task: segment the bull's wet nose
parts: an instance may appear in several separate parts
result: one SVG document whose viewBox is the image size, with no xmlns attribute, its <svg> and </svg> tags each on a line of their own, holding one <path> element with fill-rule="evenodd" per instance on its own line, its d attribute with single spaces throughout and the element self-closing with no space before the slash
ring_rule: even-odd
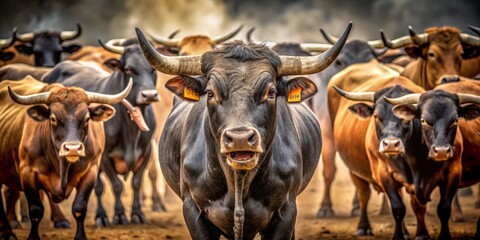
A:
<svg viewBox="0 0 480 240">
<path fill-rule="evenodd" d="M 255 131 L 251 129 L 244 129 L 240 130 L 227 130 L 225 131 L 223 140 L 224 142 L 227 146 L 235 148 L 254 147 L 257 145 L 258 141 L 258 136 L 257 136 Z"/>
<path fill-rule="evenodd" d="M 444 75 L 440 77 L 440 82 L 441 84 L 453 82 L 458 82 L 459 80 L 459 76 L 457 75 Z"/>
<path fill-rule="evenodd" d="M 433 146 L 430 153 L 432 158 L 436 160 L 445 160 L 452 156 L 453 156 L 453 154 L 451 146 L 447 146 L 449 145 L 445 146 Z"/>
<path fill-rule="evenodd" d="M 395 149 L 400 147 L 400 140 L 396 139 L 384 139 L 383 142 L 384 147 L 387 148 L 391 149 Z"/>
<path fill-rule="evenodd" d="M 140 95 L 143 101 L 147 102 L 151 102 L 158 101 L 159 99 L 158 92 L 155 90 L 143 90 L 145 91 L 141 91 Z"/>
<path fill-rule="evenodd" d="M 80 144 L 65 144 L 64 147 L 67 152 L 76 151 L 80 151 L 82 149 L 82 145 Z"/>
</svg>

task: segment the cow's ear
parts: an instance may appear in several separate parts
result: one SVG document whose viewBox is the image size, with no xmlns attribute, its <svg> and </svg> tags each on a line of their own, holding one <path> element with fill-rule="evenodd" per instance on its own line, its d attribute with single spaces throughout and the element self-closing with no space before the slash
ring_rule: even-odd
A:
<svg viewBox="0 0 480 240">
<path fill-rule="evenodd" d="M 358 104 L 351 105 L 348 109 L 357 115 L 362 118 L 367 118 L 373 115 L 373 110 L 374 112 L 373 106 L 370 106 L 364 103 L 356 103 Z"/>
<path fill-rule="evenodd" d="M 90 118 L 94 121 L 106 121 L 113 117 L 115 114 L 115 110 L 112 106 L 105 104 L 92 104 L 89 107 Z"/>
<path fill-rule="evenodd" d="M 179 97 L 186 100 L 191 101 L 200 101 L 200 96 L 204 94 L 204 87 L 200 79 L 195 78 L 188 76 L 180 75 L 182 76 L 176 76 L 172 78 L 165 83 L 165 87 Z"/>
<path fill-rule="evenodd" d="M 48 107 L 45 105 L 34 105 L 27 110 L 28 115 L 34 120 L 40 122 L 49 119 L 50 115 L 50 111 Z"/>
<path fill-rule="evenodd" d="M 15 53 L 11 52 L 0 52 L 0 60 L 4 61 L 8 61 L 14 58 L 15 57 Z"/>
<path fill-rule="evenodd" d="M 290 103 L 297 103 L 305 100 L 314 95 L 317 91 L 318 90 L 316 84 L 311 80 L 305 77 L 297 77 L 286 81 L 286 86 L 285 84 L 284 92 L 287 98 L 287 102 Z"/>
<path fill-rule="evenodd" d="M 460 112 L 459 110 L 460 116 L 460 117 L 464 117 L 467 120 L 472 120 L 480 116 L 480 105 L 478 104 L 467 104 L 469 105 L 461 106 L 460 107 Z"/>
<path fill-rule="evenodd" d="M 110 58 L 106 60 L 103 62 L 103 66 L 104 65 L 113 71 L 115 71 L 120 68 L 120 61 L 117 59 L 114 58 Z"/>
<path fill-rule="evenodd" d="M 479 56 L 480 56 L 480 48 L 479 46 L 475 46 L 468 44 L 463 44 L 463 51 L 462 58 L 464 59 L 468 59 L 475 58 Z"/>
<path fill-rule="evenodd" d="M 71 45 L 66 45 L 62 46 L 62 51 L 68 53 L 73 53 L 81 49 L 82 47 L 81 45 L 77 44 L 69 44 Z"/>
<path fill-rule="evenodd" d="M 25 44 L 19 44 L 14 46 L 17 51 L 24 54 L 29 55 L 33 54 L 33 47 L 29 45 Z"/>
<path fill-rule="evenodd" d="M 417 106 L 413 104 L 400 104 L 393 107 L 392 110 L 395 116 L 399 118 L 404 120 L 409 121 L 413 120 L 416 116 L 417 112 Z"/>
<path fill-rule="evenodd" d="M 405 47 L 404 49 L 408 56 L 410 56 L 412 58 L 417 59 L 419 57 L 423 57 L 423 52 L 421 47 L 415 46 L 407 46 L 409 47 Z"/>
</svg>

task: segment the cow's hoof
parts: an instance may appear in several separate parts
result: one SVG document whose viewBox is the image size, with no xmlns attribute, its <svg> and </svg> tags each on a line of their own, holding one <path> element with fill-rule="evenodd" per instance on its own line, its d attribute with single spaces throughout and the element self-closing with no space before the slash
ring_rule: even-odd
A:
<svg viewBox="0 0 480 240">
<path fill-rule="evenodd" d="M 334 211 L 330 208 L 323 208 L 319 209 L 316 215 L 316 218 L 333 218 L 335 215 Z"/>
<path fill-rule="evenodd" d="M 69 221 L 67 220 L 62 220 L 58 221 L 55 221 L 54 224 L 54 228 L 61 229 L 67 229 L 71 228 L 71 225 Z"/>
<path fill-rule="evenodd" d="M 419 235 L 421 236 L 417 236 L 416 235 L 415 240 L 430 240 L 431 238 L 427 235 Z"/>
<path fill-rule="evenodd" d="M 29 216 L 22 216 L 21 218 L 21 222 L 24 223 L 29 223 L 30 221 Z"/>
<path fill-rule="evenodd" d="M 373 233 L 371 229 L 357 229 L 356 234 L 358 236 L 373 236 Z"/>
<path fill-rule="evenodd" d="M 145 224 L 146 222 L 146 220 L 143 214 L 139 213 L 141 214 L 136 213 L 132 213 L 131 218 L 131 223 L 134 224 Z"/>
<path fill-rule="evenodd" d="M 14 221 L 9 221 L 9 223 L 12 229 L 20 229 L 22 228 L 20 223 L 16 220 L 12 220 Z"/>
<path fill-rule="evenodd" d="M 479 209 L 480 207 L 480 201 L 476 201 L 474 205 L 474 208 Z"/>
<path fill-rule="evenodd" d="M 100 228 L 109 226 L 110 224 L 107 217 L 106 216 L 104 217 L 96 217 L 95 222 L 97 227 Z"/>
<path fill-rule="evenodd" d="M 113 218 L 113 222 L 112 220 L 113 225 L 127 225 L 128 223 L 128 221 L 124 213 L 120 213 L 122 214 L 116 214 Z"/>
<path fill-rule="evenodd" d="M 361 210 L 360 208 L 356 207 L 354 207 L 351 211 L 351 215 L 352 217 L 356 217 L 360 216 Z"/>
<path fill-rule="evenodd" d="M 167 212 L 167 210 L 164 204 L 162 203 L 154 203 L 152 206 L 152 211 L 157 212 Z"/>
<path fill-rule="evenodd" d="M 469 188 L 464 188 L 459 190 L 458 192 L 458 196 L 462 196 L 463 197 L 467 196 L 471 196 L 473 195 L 473 191 L 472 191 L 471 187 L 467 187 Z"/>
</svg>

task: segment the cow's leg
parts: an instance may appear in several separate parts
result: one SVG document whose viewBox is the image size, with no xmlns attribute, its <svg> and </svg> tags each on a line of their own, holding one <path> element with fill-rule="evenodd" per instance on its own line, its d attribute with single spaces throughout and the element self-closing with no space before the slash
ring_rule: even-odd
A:
<svg viewBox="0 0 480 240">
<path fill-rule="evenodd" d="M 102 197 L 104 190 L 104 185 L 99 173 L 97 177 L 97 180 L 95 184 L 94 189 L 97 200 L 97 207 L 95 220 L 97 228 L 98 227 L 105 227 L 109 225 L 109 221 L 106 212 L 102 203 Z"/>
<path fill-rule="evenodd" d="M 41 220 L 43 216 L 44 211 L 44 207 L 41 199 L 39 190 L 32 187 L 27 181 L 26 185 L 24 180 L 24 191 L 27 198 L 28 203 L 29 207 L 29 213 L 31 225 L 30 232 L 28 238 L 30 240 L 34 239 L 35 240 L 40 239 L 38 231 L 38 227 Z"/>
<path fill-rule="evenodd" d="M 47 194 L 44 194 L 47 195 L 47 199 L 48 198 L 51 211 L 51 220 L 54 224 L 54 228 L 70 228 L 70 223 L 66 218 L 58 205 L 58 204 L 53 203 L 53 202 Z"/>
<path fill-rule="evenodd" d="M 322 140 L 322 152 L 321 157 L 323 162 L 323 166 L 324 192 L 323 198 L 321 202 L 320 207 L 316 214 L 317 218 L 329 218 L 334 217 L 335 214 L 332 207 L 331 196 L 331 189 L 332 183 L 334 179 L 336 171 L 335 160 L 335 156 L 336 150 L 334 142 L 334 138 L 330 119 L 326 117 L 320 117 L 319 121 L 322 131 L 321 130 Z"/>
<path fill-rule="evenodd" d="M 360 236 L 369 235 L 373 235 L 372 230 L 369 223 L 367 212 L 367 206 L 370 199 L 370 194 L 371 192 L 370 187 L 368 182 L 357 176 L 351 172 L 350 173 L 352 180 L 356 187 L 357 194 L 359 198 L 360 208 L 361 209 L 359 221 L 357 228 L 357 230 L 356 235 Z"/>
<path fill-rule="evenodd" d="M 159 194 L 157 186 L 157 182 L 158 174 L 157 165 L 159 160 L 158 153 L 158 143 L 153 139 L 152 138 L 151 144 L 152 148 L 150 160 L 150 165 L 148 171 L 148 175 L 151 182 L 152 190 L 152 211 L 159 212 L 165 212 L 167 211 L 165 206 L 163 197 Z"/>
<path fill-rule="evenodd" d="M 411 205 L 416 216 L 417 222 L 417 228 L 415 238 L 417 240 L 426 240 L 430 239 L 427 228 L 426 229 L 425 219 L 426 209 L 426 205 L 421 205 L 416 198 L 412 196 L 411 199 Z"/>
<path fill-rule="evenodd" d="M 480 184 L 477 184 L 477 191 L 476 200 L 474 206 L 476 208 L 480 208 Z"/>
<path fill-rule="evenodd" d="M 197 206 L 191 198 L 187 197 L 183 202 L 183 213 L 184 219 L 190 234 L 193 240 L 214 239 L 220 239 L 221 231 L 208 220 L 203 213 L 201 213 Z"/>
<path fill-rule="evenodd" d="M 123 190 L 123 184 L 119 178 L 118 177 L 114 167 L 112 165 L 110 161 L 108 161 L 103 163 L 102 167 L 107 177 L 110 181 L 112 185 L 114 196 L 115 194 L 115 211 L 114 216 L 112 222 L 112 224 L 117 225 L 124 225 L 128 224 L 128 221 L 126 217 L 124 207 L 122 202 L 121 201 L 121 197 Z"/>
<path fill-rule="evenodd" d="M 81 179 L 77 186 L 77 193 L 74 201 L 72 207 L 72 213 L 76 220 L 77 226 L 75 237 L 75 240 L 86 239 L 85 229 L 84 224 L 84 220 L 85 220 L 88 203 L 89 197 L 95 184 L 96 179 L 98 175 L 98 166 L 94 166 L 89 169 L 87 174 Z"/>
<path fill-rule="evenodd" d="M 23 223 L 27 223 L 30 221 L 28 213 L 28 203 L 26 197 L 23 192 L 21 193 L 19 198 L 20 202 L 20 206 L 21 222 Z"/>
<path fill-rule="evenodd" d="M 451 205 L 456 192 L 456 186 L 458 185 L 458 181 L 457 180 L 457 184 L 442 184 L 440 187 L 440 192 L 441 196 L 440 201 L 437 207 L 437 214 L 439 218 L 441 223 L 441 227 L 440 234 L 438 238 L 439 239 L 451 239 L 451 234 L 449 230 L 449 219 L 451 215 Z"/>
<path fill-rule="evenodd" d="M 354 192 L 354 196 L 352 202 L 352 207 L 351 214 L 352 218 L 354 216 L 360 216 L 360 212 L 361 212 L 358 196 L 356 192 Z"/>
<path fill-rule="evenodd" d="M 452 221 L 457 222 L 462 222 L 464 221 L 463 212 L 461 208 L 461 206 L 459 202 L 459 194 L 456 194 L 453 200 L 452 207 L 452 215 L 451 217 Z"/>
<path fill-rule="evenodd" d="M 295 222 L 297 214 L 297 210 L 296 205 L 294 201 L 289 201 L 281 208 L 279 212 L 275 213 L 274 220 L 273 218 L 272 223 L 262 234 L 262 239 L 293 239 L 294 234 Z"/>
<path fill-rule="evenodd" d="M 0 210 L 0 238 L 3 239 L 10 240 L 17 239 L 14 233 L 13 232 L 11 227 L 7 218 L 7 216 L 3 207 L 3 194 L 0 194 L 0 206 L 2 207 Z M 1 191 L 2 184 L 0 184 L 0 189 Z"/>
<path fill-rule="evenodd" d="M 139 198 L 139 192 L 145 170 L 149 163 L 151 152 L 152 148 L 151 149 L 151 144 L 149 144 L 144 155 L 137 161 L 141 161 L 141 165 L 139 167 L 134 173 L 132 180 L 133 194 L 133 199 L 131 217 L 131 223 L 137 224 L 141 224 L 146 223 L 146 220 L 144 215 L 141 209 Z"/>
<path fill-rule="evenodd" d="M 387 195 L 383 194 L 382 199 L 381 207 L 378 214 L 381 215 L 389 215 L 391 214 L 391 210 L 388 204 L 388 199 Z"/>
<path fill-rule="evenodd" d="M 5 195 L 6 207 L 6 212 L 7 218 L 12 229 L 20 229 L 21 225 L 18 221 L 16 213 L 16 210 L 15 206 L 18 199 L 19 199 L 20 191 L 6 187 L 5 186 L 4 197 Z"/>
</svg>

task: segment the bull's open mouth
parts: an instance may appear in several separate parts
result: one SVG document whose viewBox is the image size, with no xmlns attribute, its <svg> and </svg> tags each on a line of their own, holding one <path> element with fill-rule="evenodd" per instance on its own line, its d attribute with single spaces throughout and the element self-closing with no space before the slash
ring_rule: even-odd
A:
<svg viewBox="0 0 480 240">
<path fill-rule="evenodd" d="M 73 163 L 78 161 L 80 157 L 80 155 L 69 155 L 65 156 L 68 162 L 69 162 Z"/>
<path fill-rule="evenodd" d="M 382 153 L 389 156 L 397 156 L 402 155 L 405 153 L 401 151 L 382 151 L 384 152 L 380 152 Z"/>
<path fill-rule="evenodd" d="M 227 156 L 227 162 L 233 169 L 240 170 L 250 170 L 254 168 L 258 162 L 259 157 L 259 153 L 251 151 L 238 151 L 236 152 L 231 152 L 226 154 Z"/>
</svg>

